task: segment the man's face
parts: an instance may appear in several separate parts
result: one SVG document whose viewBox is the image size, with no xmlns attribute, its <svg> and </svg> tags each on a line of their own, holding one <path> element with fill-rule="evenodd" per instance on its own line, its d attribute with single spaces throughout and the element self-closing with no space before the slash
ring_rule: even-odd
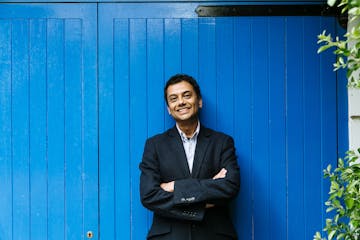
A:
<svg viewBox="0 0 360 240">
<path fill-rule="evenodd" d="M 167 93 L 168 111 L 177 122 L 185 121 L 190 120 L 197 119 L 199 108 L 202 108 L 202 99 L 199 99 L 193 88 L 191 84 L 185 81 L 184 81 L 171 85 L 167 89 Z"/>
</svg>

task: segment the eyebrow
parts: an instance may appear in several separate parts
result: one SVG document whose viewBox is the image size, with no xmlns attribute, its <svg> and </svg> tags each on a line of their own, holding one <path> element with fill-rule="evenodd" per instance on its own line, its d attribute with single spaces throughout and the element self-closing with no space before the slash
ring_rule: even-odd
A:
<svg viewBox="0 0 360 240">
<path fill-rule="evenodd" d="M 168 95 L 168 98 L 172 97 L 177 96 L 180 94 L 181 95 L 189 93 L 193 94 L 192 93 L 192 91 L 188 90 L 185 91 L 178 94 L 175 93 Z"/>
</svg>

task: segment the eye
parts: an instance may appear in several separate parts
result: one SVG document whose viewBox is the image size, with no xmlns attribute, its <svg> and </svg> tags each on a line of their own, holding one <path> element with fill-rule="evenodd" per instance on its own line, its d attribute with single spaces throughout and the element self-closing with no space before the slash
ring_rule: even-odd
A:
<svg viewBox="0 0 360 240">
<path fill-rule="evenodd" d="M 176 102 L 177 98 L 178 97 L 173 96 L 171 97 L 169 97 L 168 101 L 172 103 L 175 102 Z"/>
<path fill-rule="evenodd" d="M 184 96 L 184 98 L 188 99 L 191 98 L 192 94 L 190 93 L 185 93 Z"/>
</svg>

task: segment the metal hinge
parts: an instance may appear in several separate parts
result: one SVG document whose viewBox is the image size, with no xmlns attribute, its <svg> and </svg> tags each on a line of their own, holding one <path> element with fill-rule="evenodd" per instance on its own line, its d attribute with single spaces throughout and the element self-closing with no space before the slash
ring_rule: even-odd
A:
<svg viewBox="0 0 360 240">
<path fill-rule="evenodd" d="M 314 4 L 310 5 L 297 5 L 292 5 L 199 5 L 195 11 L 199 17 L 223 17 L 246 16 L 333 16 L 337 17 L 339 22 L 342 27 L 347 27 L 347 16 L 342 14 L 341 13 L 339 8 L 335 7 L 331 7 L 327 5 Z"/>
</svg>

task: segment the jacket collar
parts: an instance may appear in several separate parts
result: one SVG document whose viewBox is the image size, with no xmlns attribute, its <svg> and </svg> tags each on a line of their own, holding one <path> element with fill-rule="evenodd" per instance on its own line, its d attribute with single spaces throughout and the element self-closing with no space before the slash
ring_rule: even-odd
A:
<svg viewBox="0 0 360 240">
<path fill-rule="evenodd" d="M 193 165 L 193 169 L 190 175 L 189 167 L 187 161 L 186 156 L 180 134 L 175 126 L 168 130 L 168 135 L 171 137 L 170 144 L 171 147 L 174 152 L 174 154 L 178 159 L 180 166 L 181 170 L 185 176 L 190 176 L 197 178 L 199 174 L 206 152 L 209 141 L 209 137 L 211 136 L 211 131 L 207 128 L 201 124 L 200 126 L 200 130 L 197 141 Z"/>
</svg>

